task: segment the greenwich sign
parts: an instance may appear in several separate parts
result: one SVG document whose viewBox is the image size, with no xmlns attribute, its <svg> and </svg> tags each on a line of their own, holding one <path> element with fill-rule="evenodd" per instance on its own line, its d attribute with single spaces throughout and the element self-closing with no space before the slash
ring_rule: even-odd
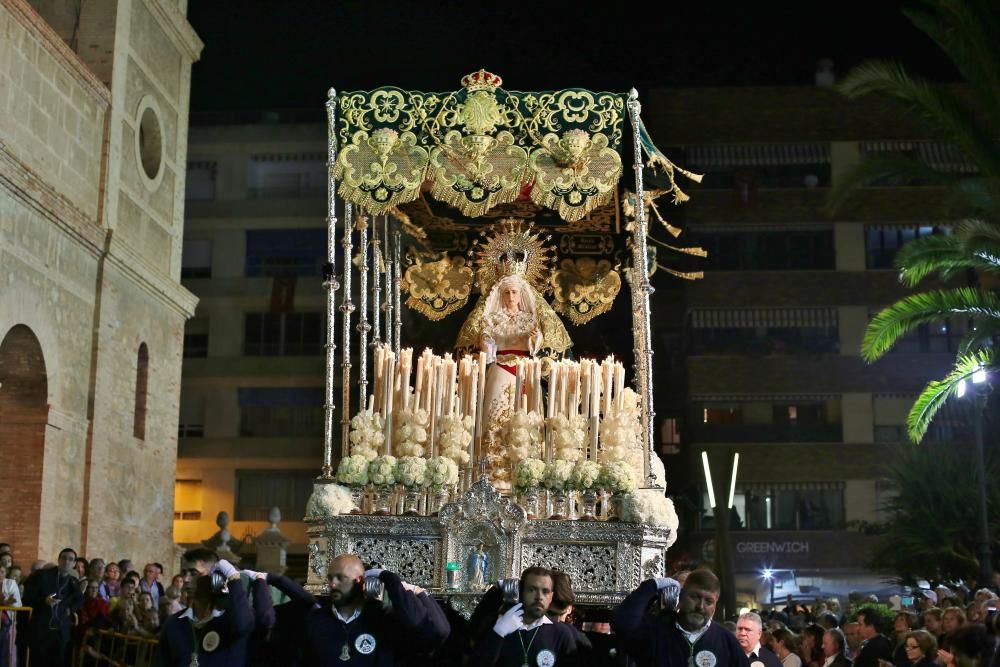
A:
<svg viewBox="0 0 1000 667">
<path fill-rule="evenodd" d="M 806 555 L 809 554 L 811 544 L 807 541 L 736 541 L 734 546 L 737 554 L 775 555 L 798 554 Z"/>
</svg>

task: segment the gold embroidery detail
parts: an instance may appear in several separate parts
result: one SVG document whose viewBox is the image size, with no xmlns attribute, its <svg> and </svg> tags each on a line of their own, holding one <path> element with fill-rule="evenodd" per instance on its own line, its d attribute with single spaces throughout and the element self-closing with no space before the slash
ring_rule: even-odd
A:
<svg viewBox="0 0 1000 667">
<path fill-rule="evenodd" d="M 417 264 L 408 268 L 401 283 L 401 288 L 409 293 L 405 304 L 434 322 L 440 320 L 464 306 L 468 300 L 474 277 L 472 269 L 466 266 L 464 258 L 459 257 L 445 258 L 437 261 Z"/>
<path fill-rule="evenodd" d="M 410 132 L 399 133 L 389 128 L 381 128 L 370 134 L 364 130 L 354 133 L 350 144 L 341 150 L 334 168 L 334 177 L 341 179 L 340 195 L 346 200 L 354 203 L 370 214 L 379 215 L 403 202 L 411 201 L 418 196 L 427 171 L 428 155 L 426 150 L 416 145 L 416 136 Z"/>
<path fill-rule="evenodd" d="M 531 192 L 531 198 L 536 204 L 558 210 L 560 217 L 570 222 L 578 221 L 595 208 L 609 202 L 622 172 L 622 165 L 619 155 L 608 147 L 608 139 L 604 134 L 589 135 L 586 131 L 575 129 L 564 133 L 561 138 L 554 134 L 547 134 L 542 140 L 543 147 L 532 151 L 529 160 L 529 168 L 534 176 L 535 182 Z"/>
<path fill-rule="evenodd" d="M 498 204 L 512 202 L 520 195 L 521 186 L 527 167 L 528 156 L 524 149 L 514 144 L 514 136 L 508 131 L 499 132 L 495 137 L 477 134 L 464 136 L 457 130 L 452 130 L 446 135 L 443 145 L 431 151 L 431 196 L 458 209 L 466 216 L 477 218 Z"/>
<path fill-rule="evenodd" d="M 574 324 L 579 325 L 586 323 L 609 310 L 621 288 L 621 278 L 618 272 L 613 269 L 611 262 L 604 260 L 596 261 L 588 256 L 577 259 L 565 259 L 560 262 L 559 269 L 553 276 L 552 280 L 555 309 Z"/>
</svg>

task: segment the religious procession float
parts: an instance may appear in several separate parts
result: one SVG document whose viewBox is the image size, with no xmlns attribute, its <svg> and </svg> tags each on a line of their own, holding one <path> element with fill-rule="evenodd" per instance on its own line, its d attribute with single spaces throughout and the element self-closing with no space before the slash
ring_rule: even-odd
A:
<svg viewBox="0 0 1000 667">
<path fill-rule="evenodd" d="M 662 219 L 653 201 L 663 195 L 676 204 L 686 199 L 674 177 L 701 178 L 672 164 L 653 144 L 642 123 L 637 93 L 598 93 L 580 89 L 540 92 L 507 91 L 497 75 L 482 70 L 465 76 L 457 92 L 427 93 L 391 87 L 339 94 L 331 89 L 327 103 L 329 147 L 325 444 L 323 468 L 307 510 L 310 588 L 323 590 L 327 564 L 337 553 L 352 552 L 442 596 L 467 615 L 485 586 L 535 565 L 559 568 L 571 574 L 580 604 L 613 605 L 645 578 L 662 575 L 677 523 L 653 440 L 653 392 L 650 317 L 651 269 L 657 266 L 683 279 L 700 275 L 661 267 L 646 244 L 650 212 L 676 237 L 681 231 Z M 597 359 L 578 349 L 564 321 L 581 330 L 603 317 L 603 329 L 632 335 L 622 351 L 606 343 Z M 415 350 L 419 321 L 429 323 L 431 346 Z M 441 337 L 448 316 L 461 324 L 455 341 Z M 701 256 L 699 248 L 666 247 Z"/>
</svg>

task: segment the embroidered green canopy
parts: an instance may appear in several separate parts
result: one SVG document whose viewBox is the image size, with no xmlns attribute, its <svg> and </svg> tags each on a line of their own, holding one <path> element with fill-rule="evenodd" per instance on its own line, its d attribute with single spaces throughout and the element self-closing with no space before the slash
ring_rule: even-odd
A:
<svg viewBox="0 0 1000 667">
<path fill-rule="evenodd" d="M 339 149 L 333 175 L 339 182 L 339 194 L 374 216 L 416 199 L 424 189 L 434 198 L 458 208 L 466 217 L 480 217 L 499 204 L 510 203 L 525 195 L 538 206 L 550 209 L 571 224 L 612 199 L 623 171 L 623 128 L 629 95 L 573 89 L 549 92 L 524 92 L 503 90 L 500 77 L 482 70 L 462 78 L 462 89 L 449 93 L 426 93 L 390 87 L 344 93 L 338 99 L 337 138 Z"/>
</svg>

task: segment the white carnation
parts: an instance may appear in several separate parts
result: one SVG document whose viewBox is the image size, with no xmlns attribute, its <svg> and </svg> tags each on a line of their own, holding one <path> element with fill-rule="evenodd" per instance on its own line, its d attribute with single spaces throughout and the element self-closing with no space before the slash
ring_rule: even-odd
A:
<svg viewBox="0 0 1000 667">
<path fill-rule="evenodd" d="M 396 457 L 383 455 L 376 458 L 370 461 L 368 471 L 368 477 L 370 482 L 375 486 L 392 486 L 396 484 L 396 465 L 397 461 Z"/>
<path fill-rule="evenodd" d="M 549 427 L 552 434 L 552 441 L 555 457 L 565 461 L 577 461 L 583 458 L 587 440 L 587 419 L 581 415 L 576 415 L 569 417 L 562 415 L 557 415 L 549 419 Z"/>
<path fill-rule="evenodd" d="M 343 458 L 340 462 L 336 475 L 337 481 L 348 486 L 365 486 L 368 482 L 368 459 L 363 455 L 353 455 Z"/>
<path fill-rule="evenodd" d="M 351 419 L 349 439 L 351 444 L 351 454 L 365 457 L 369 461 L 378 456 L 385 443 L 384 430 L 384 421 L 380 413 L 374 413 L 370 415 L 365 412 L 361 412 Z"/>
<path fill-rule="evenodd" d="M 520 412 L 512 414 L 504 429 L 503 436 L 512 464 L 516 465 L 520 461 L 531 458 L 540 458 L 544 436 L 544 419 L 538 412 Z"/>
<path fill-rule="evenodd" d="M 596 488 L 602 467 L 595 461 L 586 460 L 576 461 L 571 477 L 570 482 L 572 488 L 582 491 Z"/>
<path fill-rule="evenodd" d="M 450 459 L 460 467 L 465 465 L 470 461 L 469 446 L 472 441 L 474 424 L 470 416 L 444 415 L 438 417 L 435 426 L 438 451 L 440 455 Z"/>
<path fill-rule="evenodd" d="M 610 461 L 601 465 L 601 470 L 599 478 L 599 486 L 612 493 L 626 493 L 630 492 L 636 488 L 636 481 L 633 474 L 632 466 L 625 462 L 621 461 Z"/>
<path fill-rule="evenodd" d="M 623 506 L 623 518 L 628 521 L 668 528 L 675 534 L 679 523 L 672 500 L 666 497 L 662 489 L 652 488 L 648 489 L 639 489 L 625 496 Z"/>
<path fill-rule="evenodd" d="M 308 500 L 305 516 L 317 518 L 350 513 L 355 507 L 350 488 L 338 484 L 326 483 L 324 484 L 315 484 L 313 493 Z"/>
<path fill-rule="evenodd" d="M 424 475 L 424 485 L 440 490 L 444 486 L 457 484 L 459 480 L 459 468 L 455 461 L 450 458 L 443 456 L 439 456 L 427 460 Z"/>
<path fill-rule="evenodd" d="M 429 415 L 426 410 L 419 409 L 414 411 L 399 411 L 393 413 L 393 446 L 395 454 L 400 457 L 419 457 L 424 455 L 428 434 Z"/>
<path fill-rule="evenodd" d="M 574 462 L 565 460 L 556 459 L 551 463 L 546 465 L 543 482 L 545 487 L 551 490 L 558 491 L 565 491 L 569 490 L 569 483 L 574 467 Z"/>
<path fill-rule="evenodd" d="M 539 487 L 545 477 L 546 465 L 542 460 L 535 458 L 525 458 L 518 462 L 515 468 L 514 479 L 514 486 L 520 490 L 524 490 L 533 489 Z"/>
<path fill-rule="evenodd" d="M 410 489 L 423 485 L 427 463 L 426 459 L 413 456 L 406 456 L 398 459 L 395 476 L 397 482 Z"/>
</svg>

